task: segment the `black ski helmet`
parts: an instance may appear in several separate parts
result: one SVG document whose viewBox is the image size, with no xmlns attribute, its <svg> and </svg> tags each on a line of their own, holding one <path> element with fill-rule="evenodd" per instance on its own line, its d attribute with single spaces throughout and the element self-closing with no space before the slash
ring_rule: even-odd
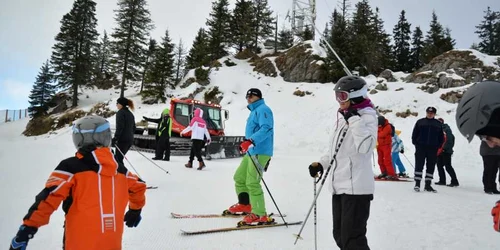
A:
<svg viewBox="0 0 500 250">
<path fill-rule="evenodd" d="M 109 122 L 105 119 L 99 116 L 86 116 L 79 119 L 74 122 L 72 130 L 73 130 L 72 136 L 73 142 L 75 146 L 78 150 L 85 147 L 97 147 L 101 146 L 105 147 L 109 147 L 112 139 L 110 126 Z"/>
<path fill-rule="evenodd" d="M 335 86 L 334 91 L 339 92 L 345 92 L 349 93 L 349 99 L 360 98 L 358 97 L 366 98 L 367 96 L 367 85 L 366 81 L 362 78 L 357 76 L 344 76 L 338 80 Z M 357 93 L 352 93 L 355 92 Z"/>
<path fill-rule="evenodd" d="M 468 89 L 464 94 L 458 105 L 456 113 L 456 120 L 457 126 L 462 135 L 466 137 L 470 143 L 477 132 L 487 126 L 492 114 L 495 110 L 500 108 L 500 82 L 492 81 L 485 81 L 476 84 Z"/>
</svg>

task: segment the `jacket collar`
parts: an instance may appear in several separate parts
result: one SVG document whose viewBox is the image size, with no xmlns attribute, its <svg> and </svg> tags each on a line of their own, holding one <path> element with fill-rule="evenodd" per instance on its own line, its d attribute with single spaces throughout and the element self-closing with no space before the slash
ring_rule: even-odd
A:
<svg viewBox="0 0 500 250">
<path fill-rule="evenodd" d="M 247 108 L 251 111 L 255 110 L 256 108 L 265 103 L 263 98 L 260 99 L 252 103 L 247 105 Z"/>
</svg>

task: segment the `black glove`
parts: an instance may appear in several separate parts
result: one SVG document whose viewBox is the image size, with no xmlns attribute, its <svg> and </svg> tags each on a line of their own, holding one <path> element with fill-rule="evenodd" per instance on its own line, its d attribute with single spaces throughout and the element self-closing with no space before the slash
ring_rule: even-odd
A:
<svg viewBox="0 0 500 250">
<path fill-rule="evenodd" d="M 38 229 L 39 228 L 22 225 L 14 238 L 12 239 L 9 250 L 25 250 L 27 246 L 29 240 L 33 238 Z"/>
<path fill-rule="evenodd" d="M 404 154 L 404 149 L 401 149 L 400 152 L 402 154 Z"/>
<path fill-rule="evenodd" d="M 319 177 L 323 175 L 324 169 L 322 165 L 321 164 L 317 162 L 313 162 L 309 167 L 310 176 L 314 178 L 318 177 L 318 173 L 320 173 Z"/>
<path fill-rule="evenodd" d="M 125 213 L 124 220 L 126 224 L 126 226 L 131 227 L 137 227 L 140 222 L 142 218 L 140 214 L 141 214 L 141 209 L 138 210 L 130 209 Z"/>
<path fill-rule="evenodd" d="M 111 147 L 115 147 L 116 145 L 117 139 L 115 138 L 113 138 L 111 143 Z"/>
<path fill-rule="evenodd" d="M 340 112 L 343 116 L 346 121 L 348 121 L 349 118 L 353 116 L 359 116 L 359 114 L 355 108 L 351 107 L 350 107 L 346 110 L 340 110 Z"/>
</svg>

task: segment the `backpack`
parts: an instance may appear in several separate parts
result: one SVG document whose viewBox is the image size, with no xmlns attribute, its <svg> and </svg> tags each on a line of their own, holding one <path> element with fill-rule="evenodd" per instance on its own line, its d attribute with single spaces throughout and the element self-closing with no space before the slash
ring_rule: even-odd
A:
<svg viewBox="0 0 500 250">
<path fill-rule="evenodd" d="M 394 137 L 395 135 L 395 128 L 393 124 L 391 123 L 388 124 L 391 126 L 392 131 L 391 132 L 391 136 Z"/>
</svg>

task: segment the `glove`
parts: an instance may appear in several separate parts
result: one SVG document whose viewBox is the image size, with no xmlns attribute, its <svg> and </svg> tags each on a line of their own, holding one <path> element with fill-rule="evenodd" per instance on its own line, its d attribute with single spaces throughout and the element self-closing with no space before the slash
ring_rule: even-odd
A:
<svg viewBox="0 0 500 250">
<path fill-rule="evenodd" d="M 495 231 L 500 232 L 500 200 L 498 201 L 497 201 L 495 205 L 492 209 L 491 214 L 493 217 L 494 229 Z"/>
<path fill-rule="evenodd" d="M 33 238 L 38 229 L 39 228 L 22 225 L 14 238 L 12 239 L 9 250 L 26 250 L 27 245 L 29 240 Z"/>
<path fill-rule="evenodd" d="M 138 210 L 130 209 L 125 213 L 124 219 L 126 226 L 131 227 L 137 227 L 140 222 L 142 218 L 140 214 L 141 214 L 141 209 Z"/>
<path fill-rule="evenodd" d="M 443 150 L 440 148 L 439 150 L 438 148 L 437 154 L 438 156 L 442 154 Z"/>
<path fill-rule="evenodd" d="M 353 116 L 359 116 L 359 114 L 355 108 L 351 107 L 350 107 L 346 110 L 339 110 L 339 111 L 343 116 L 346 121 L 348 121 L 349 118 Z"/>
<path fill-rule="evenodd" d="M 240 151 L 243 155 L 244 154 L 248 151 L 249 148 L 253 146 L 253 142 L 254 141 L 250 140 L 247 139 L 243 141 L 240 145 Z"/>
<path fill-rule="evenodd" d="M 313 162 L 309 167 L 310 176 L 314 178 L 318 177 L 323 175 L 324 170 L 323 166 L 319 163 L 317 162 Z M 320 175 L 317 174 L 320 173 Z"/>
<path fill-rule="evenodd" d="M 404 149 L 401 149 L 400 152 L 402 154 L 404 154 Z"/>
<path fill-rule="evenodd" d="M 115 147 L 116 145 L 117 139 L 115 138 L 113 138 L 111 143 L 111 147 Z"/>
</svg>

